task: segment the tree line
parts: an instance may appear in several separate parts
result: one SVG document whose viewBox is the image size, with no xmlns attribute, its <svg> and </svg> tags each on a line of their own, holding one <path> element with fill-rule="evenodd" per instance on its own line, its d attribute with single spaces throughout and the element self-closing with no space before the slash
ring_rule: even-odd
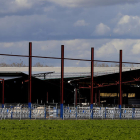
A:
<svg viewBox="0 0 140 140">
<path fill-rule="evenodd" d="M 14 62 L 10 64 L 6 63 L 2 62 L 4 63 L 0 63 L 0 67 L 28 67 L 28 65 L 24 64 L 23 61 L 19 63 L 14 63 Z M 33 63 L 33 67 L 48 67 L 48 65 L 44 65 L 39 62 L 38 62 L 34 64 Z"/>
<path fill-rule="evenodd" d="M 23 61 L 19 63 L 14 63 L 14 62 L 10 64 L 4 62 L 0 63 L 0 67 L 28 67 L 28 65 L 24 64 Z M 114 64 L 116 63 L 112 64 L 104 63 L 100 63 L 94 62 L 94 67 L 119 67 L 119 64 Z M 31 66 L 36 67 L 48 67 L 50 66 L 42 64 L 39 62 L 37 62 Z M 140 65 L 126 64 L 128 65 L 122 64 L 123 67 L 140 67 Z"/>
</svg>

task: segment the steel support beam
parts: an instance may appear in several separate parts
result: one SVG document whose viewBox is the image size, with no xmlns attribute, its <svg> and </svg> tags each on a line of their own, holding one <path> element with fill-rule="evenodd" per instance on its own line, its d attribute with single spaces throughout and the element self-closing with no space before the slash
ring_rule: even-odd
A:
<svg viewBox="0 0 140 140">
<path fill-rule="evenodd" d="M 29 112 L 29 117 L 31 120 L 31 95 L 32 81 L 31 77 L 32 75 L 32 42 L 29 42 L 29 78 L 28 91 L 28 107 L 30 111 L 29 110 L 30 114 Z"/>
<path fill-rule="evenodd" d="M 91 102 L 90 106 L 91 112 L 91 117 L 93 120 L 93 82 L 94 78 L 93 80 L 94 72 L 94 48 L 91 48 L 91 97 L 90 98 Z"/>
<path fill-rule="evenodd" d="M 120 56 L 119 69 L 119 101 L 120 99 L 119 105 L 120 110 L 122 106 L 122 50 L 120 50 Z"/>
<path fill-rule="evenodd" d="M 119 84 L 119 82 L 117 83 L 111 84 L 98 86 L 92 88 L 98 88 L 110 86 L 117 85 Z M 128 83 L 132 83 L 138 81 L 140 81 L 140 80 L 132 80 L 132 81 L 120 82 L 123 84 Z M 91 87 L 79 87 L 79 89 L 91 89 Z"/>
<path fill-rule="evenodd" d="M 60 116 L 63 120 L 63 91 L 64 87 L 63 83 L 64 73 L 64 45 L 61 45 L 61 97 L 60 110 Z"/>
</svg>

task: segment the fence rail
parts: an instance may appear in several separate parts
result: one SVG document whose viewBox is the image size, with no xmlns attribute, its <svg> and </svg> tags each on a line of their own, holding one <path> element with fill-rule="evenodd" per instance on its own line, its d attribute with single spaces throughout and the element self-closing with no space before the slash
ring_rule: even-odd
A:
<svg viewBox="0 0 140 140">
<path fill-rule="evenodd" d="M 89 108 L 91 107 L 64 107 L 63 110 L 63 119 L 140 119 L 140 108 L 121 108 L 121 109 L 114 107 L 115 108 L 101 107 L 95 107 L 92 109 Z M 23 107 L 4 108 L 0 108 L 0 119 L 39 119 L 60 119 L 60 109 L 59 109 L 55 107 L 49 106 L 47 107 L 33 107 L 30 109 L 26 107 L 21 108 Z"/>
</svg>

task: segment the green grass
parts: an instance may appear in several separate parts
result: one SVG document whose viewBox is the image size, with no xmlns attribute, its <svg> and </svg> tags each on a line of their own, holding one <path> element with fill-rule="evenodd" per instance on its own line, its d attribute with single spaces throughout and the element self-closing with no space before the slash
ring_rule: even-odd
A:
<svg viewBox="0 0 140 140">
<path fill-rule="evenodd" d="M 138 120 L 20 120 L 22 121 L 16 120 L 0 120 L 0 140 L 5 140 L 3 139 L 12 140 L 41 140 L 46 139 L 51 140 L 55 139 L 60 140 L 60 139 L 71 140 L 75 140 L 73 139 L 80 140 L 105 140 L 103 139 L 110 140 L 140 140 L 140 121 Z"/>
</svg>

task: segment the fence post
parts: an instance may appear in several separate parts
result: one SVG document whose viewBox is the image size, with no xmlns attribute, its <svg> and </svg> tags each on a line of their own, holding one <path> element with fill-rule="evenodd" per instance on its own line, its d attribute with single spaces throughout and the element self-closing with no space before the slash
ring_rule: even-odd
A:
<svg viewBox="0 0 140 140">
<path fill-rule="evenodd" d="M 101 106 L 100 108 L 100 118 L 101 116 Z"/>
<path fill-rule="evenodd" d="M 2 107 L 1 114 L 1 119 L 2 121 L 3 113 L 3 109 Z"/>
<path fill-rule="evenodd" d="M 132 117 L 134 120 L 135 114 L 135 108 L 132 108 Z"/>
<path fill-rule="evenodd" d="M 106 106 L 105 108 L 105 120 L 106 118 Z"/>
<path fill-rule="evenodd" d="M 89 109 L 89 120 L 91 116 L 90 111 L 90 106 Z"/>
<path fill-rule="evenodd" d="M 46 118 L 46 106 L 44 112 L 45 110 L 45 120 Z"/>
<path fill-rule="evenodd" d="M 114 116 L 113 116 L 115 120 L 116 108 L 114 106 Z"/>
<path fill-rule="evenodd" d="M 132 109 L 132 120 L 133 118 L 133 107 Z"/>
<path fill-rule="evenodd" d="M 58 108 L 56 108 L 56 114 L 57 112 L 56 116 L 58 119 Z"/>
<path fill-rule="evenodd" d="M 50 118 L 50 105 L 49 107 L 49 120 Z"/>
<path fill-rule="evenodd" d="M 37 106 L 35 109 L 35 121 L 36 119 L 36 115 L 38 111 L 37 110 Z"/>
<path fill-rule="evenodd" d="M 76 107 L 76 121 L 77 119 L 77 105 Z"/>
<path fill-rule="evenodd" d="M 134 119 L 135 117 L 135 107 L 134 109 Z"/>
<path fill-rule="evenodd" d="M 5 119 L 5 106 L 4 108 L 4 121 Z"/>
<path fill-rule="evenodd" d="M 94 109 L 93 107 L 92 111 L 93 119 L 94 117 Z"/>
<path fill-rule="evenodd" d="M 11 120 L 13 118 L 12 115 L 13 112 L 11 107 Z"/>
<path fill-rule="evenodd" d="M 121 106 L 120 108 L 120 120 L 121 118 Z"/>
<path fill-rule="evenodd" d="M 22 109 L 20 107 L 20 121 L 21 119 L 21 113 Z"/>
<path fill-rule="evenodd" d="M 62 118 L 64 121 L 64 105 L 63 108 L 63 114 Z"/>
<path fill-rule="evenodd" d="M 103 114 L 103 109 L 101 110 L 102 112 L 102 120 L 104 115 Z"/>
</svg>

